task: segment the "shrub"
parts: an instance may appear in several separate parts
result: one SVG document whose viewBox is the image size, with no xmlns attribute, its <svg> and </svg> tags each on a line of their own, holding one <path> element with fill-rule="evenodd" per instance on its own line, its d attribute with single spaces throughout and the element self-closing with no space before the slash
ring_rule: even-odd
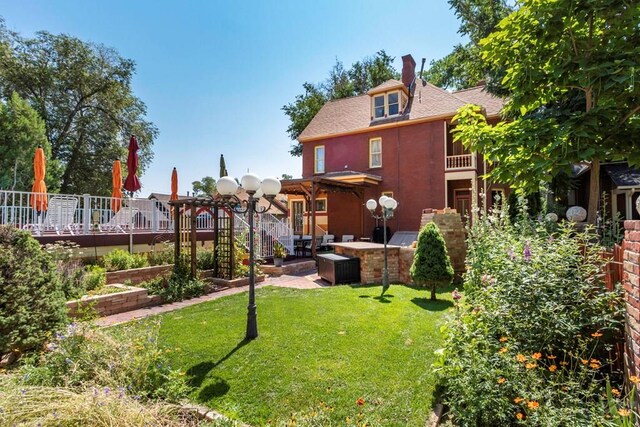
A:
<svg viewBox="0 0 640 427">
<path fill-rule="evenodd" d="M 190 267 L 188 255 L 181 255 L 181 261 L 174 264 L 174 268 L 170 277 L 161 277 L 140 283 L 138 286 L 146 288 L 151 294 L 160 295 L 165 302 L 172 302 L 199 296 L 204 293 L 205 283 L 196 278 L 190 278 Z"/>
<path fill-rule="evenodd" d="M 593 236 L 588 232 L 579 233 L 567 226 L 560 226 L 555 233 L 547 231 L 544 224 L 533 223 L 528 220 L 512 225 L 506 215 L 497 214 L 477 219 L 470 231 L 465 280 L 465 301 L 446 329 L 446 339 L 438 374 L 446 389 L 445 398 L 458 424 L 464 426 L 526 425 L 535 426 L 580 425 L 604 425 L 607 409 L 605 384 L 608 376 L 614 384 L 620 384 L 620 360 L 616 360 L 614 344 L 622 339 L 623 305 L 620 290 L 608 293 L 601 282 L 602 260 L 599 247 L 594 247 L 590 242 Z"/>
<path fill-rule="evenodd" d="M 197 268 L 200 270 L 209 270 L 214 268 L 215 264 L 215 254 L 213 249 L 202 248 L 202 249 L 197 251 Z"/>
<path fill-rule="evenodd" d="M 149 264 L 153 266 L 160 265 L 173 264 L 175 260 L 174 253 L 174 249 L 173 244 L 167 242 L 163 242 L 158 249 L 154 245 L 154 251 L 147 253 L 147 257 Z"/>
<path fill-rule="evenodd" d="M 436 287 L 449 284 L 453 278 L 453 269 L 447 251 L 445 242 L 436 224 L 432 222 L 426 225 L 420 232 L 412 266 L 411 265 L 410 272 L 412 279 L 417 285 L 424 286 L 429 286 L 431 289 L 431 300 L 436 300 Z"/>
<path fill-rule="evenodd" d="M 95 265 L 85 266 L 85 272 L 83 280 L 84 285 L 84 289 L 88 291 L 95 290 L 101 288 L 105 286 L 107 282 L 106 275 L 106 270 L 99 266 Z"/>
<path fill-rule="evenodd" d="M 33 349 L 41 345 L 46 340 L 47 334 L 63 325 L 66 320 L 65 296 L 53 261 L 36 240 L 27 232 L 16 229 L 10 226 L 0 226 L 0 354 L 14 350 L 23 351 Z"/>
<path fill-rule="evenodd" d="M 139 268 L 148 266 L 147 257 L 143 254 L 133 254 L 121 249 L 116 249 L 102 257 L 102 261 L 107 271 L 111 271 L 126 270 L 134 268 Z"/>
<path fill-rule="evenodd" d="M 81 253 L 76 253 L 79 249 L 79 245 L 73 242 L 67 241 L 57 241 L 52 244 L 48 244 L 44 245 L 44 249 L 51 257 L 55 263 L 57 271 L 62 283 L 62 288 L 67 300 L 75 299 L 81 297 L 86 291 L 84 280 L 85 273 L 82 262 L 79 257 L 74 257 L 74 254 L 81 255 Z"/>
</svg>

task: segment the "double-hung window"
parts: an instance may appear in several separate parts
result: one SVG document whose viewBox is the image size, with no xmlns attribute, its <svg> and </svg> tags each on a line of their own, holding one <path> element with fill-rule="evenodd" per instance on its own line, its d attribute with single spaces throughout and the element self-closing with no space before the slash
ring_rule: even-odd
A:
<svg viewBox="0 0 640 427">
<path fill-rule="evenodd" d="M 396 115 L 399 113 L 399 92 L 392 92 L 387 95 L 388 103 L 388 114 L 389 116 Z"/>
<path fill-rule="evenodd" d="M 382 138 L 373 138 L 369 140 L 369 168 L 376 168 L 382 166 Z"/>
<path fill-rule="evenodd" d="M 374 99 L 374 117 L 377 118 L 381 118 L 385 116 L 385 95 L 383 94 L 384 95 L 375 96 Z"/>
<path fill-rule="evenodd" d="M 316 146 L 315 148 L 314 163 L 314 173 L 318 174 L 326 172 L 325 171 L 325 147 L 323 146 Z"/>
<path fill-rule="evenodd" d="M 400 114 L 401 108 L 401 96 L 399 91 L 394 91 L 373 96 L 372 115 L 372 119 L 377 119 L 394 116 Z"/>
</svg>

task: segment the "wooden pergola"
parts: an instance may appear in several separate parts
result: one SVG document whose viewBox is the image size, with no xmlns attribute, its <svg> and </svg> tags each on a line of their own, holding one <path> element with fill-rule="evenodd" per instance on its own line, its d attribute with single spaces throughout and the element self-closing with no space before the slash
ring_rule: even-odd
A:
<svg viewBox="0 0 640 427">
<path fill-rule="evenodd" d="M 312 242 L 316 242 L 316 199 L 318 194 L 322 192 L 337 192 L 350 193 L 356 196 L 364 206 L 364 193 L 365 189 L 368 185 L 365 183 L 354 183 L 335 179 L 320 177 L 313 177 L 311 178 L 291 179 L 281 181 L 282 187 L 279 193 L 303 196 L 307 202 L 307 206 L 311 206 L 311 211 L 307 210 L 306 212 L 311 214 L 311 228 Z M 316 245 L 312 243 L 312 257 L 316 258 Z M 364 228 L 364 218 L 360 219 L 361 235 Z"/>
</svg>

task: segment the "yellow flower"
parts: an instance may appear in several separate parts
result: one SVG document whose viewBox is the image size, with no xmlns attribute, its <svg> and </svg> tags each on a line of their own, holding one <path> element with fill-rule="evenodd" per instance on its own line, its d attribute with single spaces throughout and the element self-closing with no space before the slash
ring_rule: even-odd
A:
<svg viewBox="0 0 640 427">
<path fill-rule="evenodd" d="M 499 341 L 501 342 L 505 342 L 509 339 L 508 338 L 504 336 L 500 338 Z"/>
<path fill-rule="evenodd" d="M 556 356 L 552 355 L 548 355 L 547 358 L 551 360 L 557 359 L 556 358 Z"/>
<path fill-rule="evenodd" d="M 528 363 L 525 365 L 526 369 L 532 369 L 537 367 L 537 364 L 535 363 Z"/>
<path fill-rule="evenodd" d="M 505 347 L 499 349 L 499 353 L 501 353 L 502 354 L 507 352 L 509 350 Z"/>
<path fill-rule="evenodd" d="M 598 369 L 601 367 L 601 363 L 597 360 L 595 359 L 591 359 L 589 366 L 593 369 Z"/>
<path fill-rule="evenodd" d="M 569 362 L 563 361 L 562 361 L 558 363 L 562 366 L 568 366 L 569 364 Z"/>
<path fill-rule="evenodd" d="M 498 384 L 502 384 L 506 382 L 506 379 L 504 377 L 500 377 L 497 381 Z"/>
<path fill-rule="evenodd" d="M 516 360 L 519 362 L 523 363 L 528 359 L 523 354 L 519 354 L 516 356 Z"/>
<path fill-rule="evenodd" d="M 629 377 L 629 381 L 630 381 L 635 384 L 640 383 L 640 377 L 634 375 Z"/>
<path fill-rule="evenodd" d="M 548 366 L 550 367 L 548 368 L 550 372 L 555 372 L 557 370 L 557 366 L 555 365 L 550 365 L 552 366 Z"/>
<path fill-rule="evenodd" d="M 591 334 L 592 337 L 597 338 L 601 337 L 603 334 L 599 332 L 595 332 Z"/>
<path fill-rule="evenodd" d="M 612 388 L 611 391 L 612 395 L 616 396 L 614 397 L 618 397 L 622 394 L 621 393 L 618 389 L 614 388 Z"/>
<path fill-rule="evenodd" d="M 522 420 L 523 419 L 523 415 L 522 413 L 518 413 L 517 412 L 516 417 L 518 420 Z"/>
<path fill-rule="evenodd" d="M 527 407 L 530 409 L 537 409 L 539 407 L 539 403 L 536 401 L 528 401 L 527 403 Z"/>
<path fill-rule="evenodd" d="M 581 363 L 585 365 L 587 365 L 589 362 L 589 360 L 585 359 L 581 359 Z"/>
<path fill-rule="evenodd" d="M 532 358 L 536 360 L 540 360 L 542 356 L 540 352 L 537 352 L 532 355 Z"/>
<path fill-rule="evenodd" d="M 523 401 L 523 398 L 519 397 L 517 397 L 514 399 L 514 403 L 517 404 L 518 404 Z"/>
<path fill-rule="evenodd" d="M 630 411 L 628 409 L 622 408 L 618 410 L 619 415 L 625 417 L 630 415 Z"/>
</svg>

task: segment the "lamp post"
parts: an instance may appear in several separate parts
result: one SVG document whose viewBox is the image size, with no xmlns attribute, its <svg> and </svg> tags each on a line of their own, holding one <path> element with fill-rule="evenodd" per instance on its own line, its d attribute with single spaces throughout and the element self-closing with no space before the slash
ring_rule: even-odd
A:
<svg viewBox="0 0 640 427">
<path fill-rule="evenodd" d="M 384 254 L 383 282 L 382 297 L 389 287 L 388 265 L 387 256 L 387 228 L 386 223 L 388 219 L 393 217 L 393 211 L 398 207 L 398 203 L 395 199 L 382 195 L 377 203 L 374 199 L 369 199 L 366 203 L 367 208 L 375 219 L 383 219 L 383 232 Z M 381 215 L 376 215 L 375 211 L 377 210 L 378 202 L 381 207 Z"/>
<path fill-rule="evenodd" d="M 250 340 L 254 339 L 258 336 L 256 307 L 255 298 L 255 265 L 254 242 L 254 214 L 264 214 L 270 207 L 275 197 L 279 192 L 281 187 L 280 181 L 275 178 L 266 178 L 261 180 L 257 175 L 249 173 L 241 178 L 241 187 L 248 193 L 248 200 L 239 200 L 235 194 L 238 189 L 238 185 L 234 179 L 227 176 L 220 178 L 216 184 L 217 189 L 226 204 L 236 212 L 248 214 L 249 236 L 249 296 L 246 333 L 245 339 Z M 263 195 L 269 202 L 269 206 L 265 208 L 261 208 L 256 204 Z"/>
</svg>

